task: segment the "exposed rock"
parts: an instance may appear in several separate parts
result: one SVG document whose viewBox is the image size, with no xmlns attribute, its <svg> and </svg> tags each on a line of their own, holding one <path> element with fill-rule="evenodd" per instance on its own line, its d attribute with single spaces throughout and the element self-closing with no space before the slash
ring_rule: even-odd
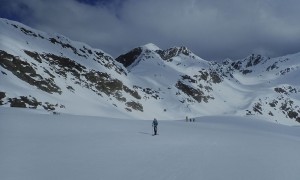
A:
<svg viewBox="0 0 300 180">
<path fill-rule="evenodd" d="M 22 61 L 20 58 L 7 53 L 4 51 L 0 50 L 0 66 L 10 71 L 16 76 L 20 79 L 48 93 L 57 93 L 61 94 L 61 89 L 57 86 L 52 78 L 44 78 L 36 72 L 32 65 L 25 61 Z"/>
<path fill-rule="evenodd" d="M 124 65 L 124 67 L 128 67 L 129 66 L 135 62 L 137 58 L 141 55 L 142 51 L 142 48 L 138 47 L 139 48 L 136 48 L 125 54 L 121 55 L 120 56 L 116 58 L 116 62 L 117 61 Z"/>
</svg>

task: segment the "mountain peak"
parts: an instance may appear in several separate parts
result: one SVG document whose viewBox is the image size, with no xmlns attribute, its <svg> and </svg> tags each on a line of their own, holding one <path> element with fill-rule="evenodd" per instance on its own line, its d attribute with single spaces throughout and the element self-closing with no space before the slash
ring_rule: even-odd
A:
<svg viewBox="0 0 300 180">
<path fill-rule="evenodd" d="M 154 51 L 160 50 L 160 48 L 156 45 L 152 43 L 149 43 L 142 46 L 142 47 L 149 50 Z"/>
<path fill-rule="evenodd" d="M 133 49 L 127 53 L 121 55 L 116 58 L 116 62 L 117 61 L 122 64 L 127 68 L 135 62 L 143 53 L 143 52 L 147 53 L 152 52 L 161 51 L 161 49 L 159 47 L 152 43 L 149 43 L 142 46 L 138 47 L 137 47 Z"/>
<path fill-rule="evenodd" d="M 189 56 L 193 54 L 187 47 L 182 46 L 180 47 L 174 47 L 164 50 L 158 50 L 156 51 L 160 56 L 163 60 L 165 60 L 178 56 L 182 54 L 186 56 Z"/>
<path fill-rule="evenodd" d="M 134 63 L 136 59 L 140 56 L 143 51 L 144 50 L 140 47 L 136 47 L 138 48 L 135 48 L 127 53 L 121 55 L 116 58 L 115 60 L 122 64 L 127 68 L 129 66 L 133 63 Z"/>
<path fill-rule="evenodd" d="M 246 67 L 254 66 L 260 63 L 267 61 L 267 60 L 271 58 L 264 56 L 263 56 L 259 54 L 252 54 L 248 56 L 243 60 L 243 61 L 247 63 Z"/>
</svg>

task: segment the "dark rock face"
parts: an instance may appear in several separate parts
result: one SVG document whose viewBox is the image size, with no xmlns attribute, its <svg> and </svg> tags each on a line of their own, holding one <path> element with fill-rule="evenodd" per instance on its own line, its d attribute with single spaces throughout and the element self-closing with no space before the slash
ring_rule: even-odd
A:
<svg viewBox="0 0 300 180">
<path fill-rule="evenodd" d="M 223 81 L 223 77 L 216 72 L 217 71 L 211 70 L 201 70 L 197 72 L 199 73 L 195 75 L 194 74 L 194 79 L 195 77 L 198 82 L 199 82 L 203 81 L 209 84 L 217 84 L 222 82 Z"/>
<path fill-rule="evenodd" d="M 214 98 L 208 95 L 205 95 L 204 92 L 199 89 L 194 88 L 181 82 L 182 81 L 178 81 L 176 85 L 175 86 L 184 93 L 188 95 L 189 96 L 190 96 L 199 103 L 201 103 L 203 100 L 207 104 L 209 99 L 214 99 Z"/>
<path fill-rule="evenodd" d="M 248 61 L 246 65 L 246 69 L 248 67 L 254 66 L 258 64 L 264 60 L 264 58 L 260 55 L 256 55 L 252 54 L 249 58 L 250 59 L 245 59 L 245 61 Z"/>
<path fill-rule="evenodd" d="M 4 100 L 2 100 L 6 97 L 5 92 L 1 92 L 0 90 L 0 105 L 3 105 Z"/>
<path fill-rule="evenodd" d="M 180 54 L 186 55 L 186 56 L 190 55 L 191 52 L 185 47 L 181 47 L 177 48 L 172 48 L 165 50 L 156 50 L 155 52 L 160 55 L 160 57 L 164 60 L 172 61 L 170 59 L 179 55 Z"/>
<path fill-rule="evenodd" d="M 128 102 L 125 104 L 129 107 L 125 109 L 129 110 L 127 109 L 129 108 L 133 108 L 131 109 L 137 110 L 143 112 L 143 107 L 140 103 L 132 101 Z"/>
<path fill-rule="evenodd" d="M 142 52 L 142 48 L 138 47 L 127 53 L 119 56 L 119 57 L 116 58 L 116 62 L 117 61 L 122 64 L 125 66 L 123 67 L 127 67 L 134 63 L 136 59 L 140 56 Z"/>
<path fill-rule="evenodd" d="M 44 78 L 36 72 L 32 65 L 25 61 L 22 61 L 20 58 L 7 53 L 4 51 L 0 50 L 0 66 L 10 71 L 16 76 L 20 79 L 48 93 L 57 93 L 61 94 L 62 92 L 60 88 L 55 83 L 53 78 Z"/>
<path fill-rule="evenodd" d="M 52 104 L 48 102 L 43 102 L 45 103 L 38 101 L 35 97 L 29 96 L 18 96 L 20 97 L 8 98 L 7 97 L 7 102 L 3 104 L 8 104 L 11 106 L 9 107 L 25 108 L 38 109 L 36 108 L 40 107 L 48 111 L 53 111 L 58 109 L 65 108 L 65 106 L 61 104 L 60 106 L 58 103 L 54 104 Z"/>
<path fill-rule="evenodd" d="M 90 89 L 93 87 L 98 91 L 97 94 L 101 96 L 101 93 L 105 93 L 107 96 L 111 96 L 115 97 L 118 101 L 126 102 L 126 98 L 122 96 L 124 92 L 125 92 L 129 94 L 133 97 L 137 99 L 141 99 L 141 97 L 137 91 L 131 89 L 127 86 L 123 84 L 123 82 L 117 79 L 112 78 L 109 74 L 101 72 L 94 71 L 90 71 L 85 74 L 84 75 L 88 82 L 84 82 L 86 87 Z"/>
<path fill-rule="evenodd" d="M 12 103 L 9 105 L 12 107 L 19 107 L 26 108 L 26 104 L 27 105 L 31 108 L 32 108 L 36 109 L 37 107 L 42 105 L 42 103 L 37 101 L 35 98 L 30 98 L 29 96 L 29 98 L 25 96 L 21 96 L 18 98 L 9 98 L 8 102 Z"/>
</svg>

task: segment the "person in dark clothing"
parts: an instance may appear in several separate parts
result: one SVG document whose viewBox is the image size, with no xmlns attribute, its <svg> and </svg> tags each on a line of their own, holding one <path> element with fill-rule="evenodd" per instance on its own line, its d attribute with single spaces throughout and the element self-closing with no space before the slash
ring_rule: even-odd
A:
<svg viewBox="0 0 300 180">
<path fill-rule="evenodd" d="M 157 130 L 158 122 L 156 118 L 155 117 L 152 123 L 152 125 L 154 129 L 154 135 L 157 135 Z"/>
</svg>

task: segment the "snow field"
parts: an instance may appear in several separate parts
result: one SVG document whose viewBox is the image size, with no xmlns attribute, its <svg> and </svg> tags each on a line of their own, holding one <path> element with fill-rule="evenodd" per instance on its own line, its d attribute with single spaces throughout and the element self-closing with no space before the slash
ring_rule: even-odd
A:
<svg viewBox="0 0 300 180">
<path fill-rule="evenodd" d="M 254 119 L 228 116 L 196 118 L 196 122 L 187 122 L 183 120 L 165 121 L 159 121 L 158 136 L 152 136 L 151 121 L 128 120 L 85 116 L 40 114 L 40 111 L 31 111 L 20 109 L 0 108 L 0 142 L 1 146 L 0 153 L 0 179 L 5 180 L 15 179 L 30 180 L 42 180 L 62 179 L 66 180 L 99 179 L 113 180 L 124 179 L 150 179 L 162 180 L 201 179 L 278 179 L 297 180 L 300 176 L 298 169 L 300 165 L 300 158 L 298 154 L 300 149 L 300 127 L 290 127 Z"/>
</svg>

